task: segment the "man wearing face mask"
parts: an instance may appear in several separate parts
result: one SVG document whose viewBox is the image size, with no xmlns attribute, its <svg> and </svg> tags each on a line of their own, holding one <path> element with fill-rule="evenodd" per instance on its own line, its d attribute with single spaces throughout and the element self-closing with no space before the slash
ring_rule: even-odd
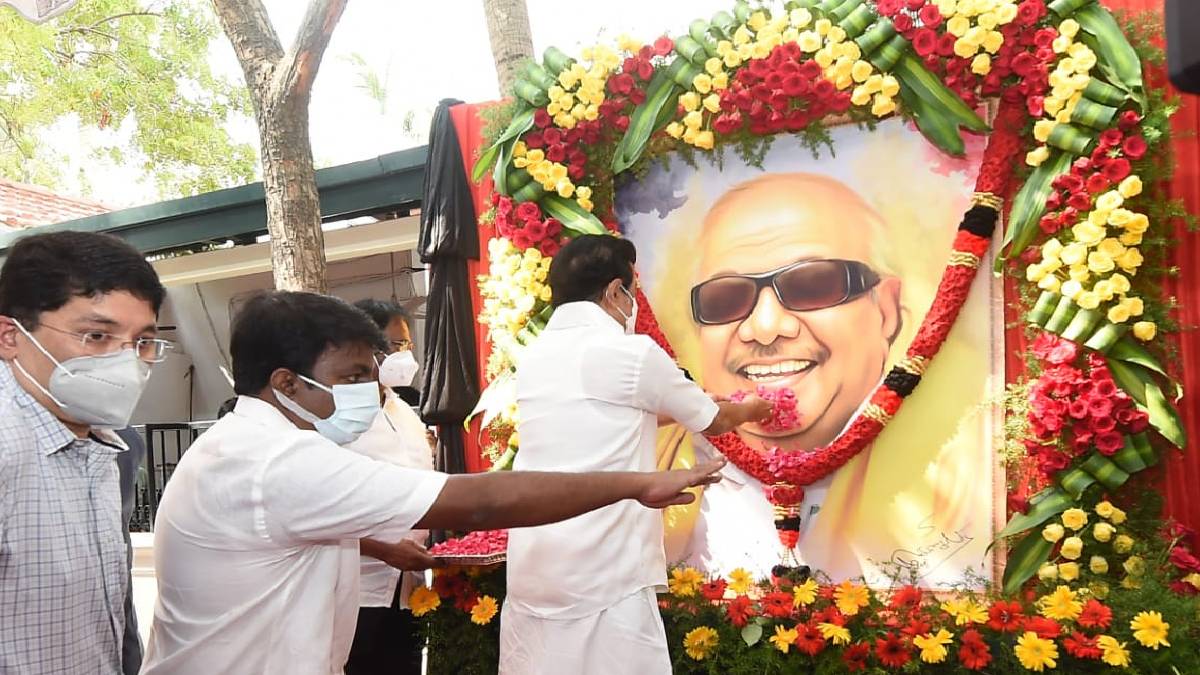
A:
<svg viewBox="0 0 1200 675">
<path fill-rule="evenodd" d="M 363 435 L 377 419 L 382 405 L 376 355 L 383 347 L 383 336 L 368 316 L 340 300 L 309 293 L 273 291 L 249 299 L 233 322 L 230 341 L 237 406 L 199 438 L 182 458 L 167 485 L 157 513 L 154 548 L 159 593 L 142 675 L 236 673 L 263 675 L 341 674 L 351 647 L 359 605 L 360 540 L 401 541 L 412 529 L 490 529 L 554 523 L 626 499 L 654 508 L 693 501 L 687 487 L 709 484 L 723 462 L 672 472 L 555 473 L 511 472 L 448 476 L 372 460 L 345 447 Z"/>
<path fill-rule="evenodd" d="M 395 541 L 361 540 L 360 606 L 356 631 L 346 670 L 347 675 L 363 675 L 420 671 L 422 644 L 415 620 L 406 602 L 413 589 L 425 582 L 421 571 L 432 567 L 433 559 L 424 546 L 428 538 L 426 530 L 413 530 L 405 538 Z M 407 315 L 401 307 L 392 302 L 369 299 L 355 302 L 355 307 L 367 314 L 385 335 L 386 349 L 380 353 L 379 380 L 385 391 L 384 406 L 368 431 L 346 447 L 373 459 L 415 469 L 433 470 L 433 463 L 424 425 L 414 411 L 393 392 L 398 388 L 410 386 L 419 367 L 413 355 L 411 333 Z"/>
<path fill-rule="evenodd" d="M 517 372 L 520 449 L 514 464 L 515 471 L 642 471 L 654 468 L 657 423 L 676 422 L 694 432 L 722 434 L 740 425 L 768 419 L 772 405 L 752 395 L 740 403 L 716 401 L 688 379 L 664 351 L 646 336 L 634 335 L 637 311 L 634 245 L 627 240 L 605 235 L 577 236 L 556 255 L 548 275 L 555 311 L 542 334 L 521 356 Z M 621 502 L 567 521 L 510 532 L 507 559 L 507 594 L 501 618 L 500 672 L 510 675 L 591 675 L 671 673 L 671 666 L 655 592 L 667 589 L 662 516 Z"/>
<path fill-rule="evenodd" d="M 91 233 L 61 232 L 24 237 L 13 246 L 0 273 L 0 472 L 0 672 L 28 674 L 121 674 L 128 572 L 116 457 L 127 449 L 112 430 L 126 428 L 154 363 L 162 361 L 170 344 L 156 337 L 156 317 L 166 294 L 153 269 L 135 249 L 113 237 Z"/>
</svg>

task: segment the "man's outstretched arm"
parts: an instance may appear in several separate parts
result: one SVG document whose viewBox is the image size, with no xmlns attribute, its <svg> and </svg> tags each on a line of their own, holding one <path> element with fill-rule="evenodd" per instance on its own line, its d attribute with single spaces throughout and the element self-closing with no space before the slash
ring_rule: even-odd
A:
<svg viewBox="0 0 1200 675">
<path fill-rule="evenodd" d="M 566 473 L 511 471 L 450 476 L 435 502 L 414 527 L 420 529 L 480 530 L 532 526 L 561 521 L 627 499 L 635 499 L 651 509 L 689 503 L 695 498 L 687 489 L 720 481 L 718 473 L 725 463 L 723 459 L 690 469 L 659 472 L 602 472 Z"/>
</svg>

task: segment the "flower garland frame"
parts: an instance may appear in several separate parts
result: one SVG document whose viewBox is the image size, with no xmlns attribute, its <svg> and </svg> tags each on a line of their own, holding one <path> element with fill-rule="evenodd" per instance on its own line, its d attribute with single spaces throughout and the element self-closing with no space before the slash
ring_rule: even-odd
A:
<svg viewBox="0 0 1200 675">
<path fill-rule="evenodd" d="M 541 63 L 529 63 L 513 90 L 518 98 L 510 119 L 475 165 L 474 179 L 492 173 L 496 207 L 482 220 L 499 234 L 489 247 L 491 270 L 480 284 L 493 352 L 488 371 L 493 381 L 478 407 L 500 446 L 496 455 L 503 466 L 520 447 L 515 431 L 519 416 L 510 394 L 513 355 L 537 336 L 549 316 L 548 262 L 565 237 L 617 231 L 611 213 L 613 178 L 667 152 L 735 145 L 747 159 L 761 157 L 760 142 L 777 133 L 800 133 L 816 145 L 823 137 L 822 119 L 834 115 L 862 123 L 900 113 L 911 120 L 930 142 L 949 154 L 963 154 L 962 134 L 989 131 L 973 108 L 988 97 L 1000 100 L 970 211 L 965 214 L 931 308 L 905 356 L 872 395 L 869 404 L 832 445 L 812 452 L 755 452 L 733 433 L 711 440 L 720 451 L 766 486 L 784 546 L 796 544 L 804 487 L 838 469 L 874 440 L 917 384 L 956 320 L 1002 210 L 1007 214 L 1006 234 L 996 269 L 1018 258 L 1027 264 L 1025 276 L 1042 291 L 1030 315 L 1030 324 L 1077 342 L 1100 358 L 1158 435 L 1180 448 L 1185 442 L 1177 416 L 1162 390 L 1166 371 L 1141 343 L 1154 339 L 1154 322 L 1134 321 L 1146 308 L 1129 281 L 1143 261 L 1137 247 L 1150 224 L 1146 216 L 1128 207 L 1143 189 L 1132 168 L 1147 152 L 1146 99 L 1139 58 L 1110 14 L 1091 0 L 790 0 L 779 12 L 738 1 L 732 11 L 690 24 L 686 35 L 640 46 L 623 37 L 616 51 L 603 46 L 584 51 L 580 62 L 551 47 Z M 1004 585 L 1013 591 L 1037 572 L 1052 550 L 1034 528 L 1074 505 L 1092 484 L 1114 489 L 1157 457 L 1145 434 L 1129 434 L 1114 453 L 1110 439 L 1074 455 L 997 537 L 1028 533 L 1011 550 Z M 672 352 L 651 311 L 639 313 L 638 329 Z M 1016 191 L 1009 185 L 1022 150 L 1031 171 Z M 1070 232 L 1041 246 L 1041 262 L 1029 246 L 1041 236 Z"/>
</svg>

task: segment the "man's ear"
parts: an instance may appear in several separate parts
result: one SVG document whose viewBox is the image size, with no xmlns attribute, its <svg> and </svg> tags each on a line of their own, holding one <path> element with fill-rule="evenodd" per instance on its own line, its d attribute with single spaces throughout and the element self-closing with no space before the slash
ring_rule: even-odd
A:
<svg viewBox="0 0 1200 675">
<path fill-rule="evenodd" d="M 902 281 L 896 277 L 888 277 L 881 280 L 874 290 L 882 319 L 881 324 L 882 334 L 890 345 L 896 340 L 903 326 L 903 314 L 900 299 Z"/>
<path fill-rule="evenodd" d="M 300 383 L 299 378 L 289 369 L 280 368 L 273 371 L 269 379 L 269 386 L 273 389 L 282 393 L 289 398 L 294 398 Z"/>
<path fill-rule="evenodd" d="M 10 317 L 0 316 L 0 358 L 7 360 L 12 360 L 16 358 L 18 346 L 18 335 L 21 333 L 16 324 L 16 320 Z"/>
</svg>

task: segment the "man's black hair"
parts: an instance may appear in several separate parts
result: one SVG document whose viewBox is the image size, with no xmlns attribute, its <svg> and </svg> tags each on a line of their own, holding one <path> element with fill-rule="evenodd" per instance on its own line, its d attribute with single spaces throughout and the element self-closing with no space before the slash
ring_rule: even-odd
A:
<svg viewBox="0 0 1200 675">
<path fill-rule="evenodd" d="M 387 348 L 384 337 L 377 325 L 362 311 L 337 298 L 305 292 L 270 291 L 256 295 L 245 303 L 233 321 L 230 344 L 233 366 L 234 390 L 238 395 L 255 395 L 268 386 L 271 374 L 280 367 L 310 377 L 316 361 L 326 348 L 358 343 L 380 350 Z"/>
<path fill-rule="evenodd" d="M 364 299 L 354 303 L 354 307 L 366 313 L 376 324 L 381 330 L 385 330 L 394 318 L 401 318 L 411 328 L 411 320 L 409 314 L 405 309 L 394 302 L 374 299 Z"/>
<path fill-rule="evenodd" d="M 234 410 L 238 401 L 238 397 L 235 396 L 228 399 L 222 403 L 217 412 L 217 419 L 220 419 Z"/>
<path fill-rule="evenodd" d="M 125 291 L 150 304 L 157 315 L 165 298 L 165 290 L 153 268 L 135 248 L 122 240 L 110 235 L 86 232 L 63 231 L 26 236 L 18 240 L 10 251 L 0 273 L 0 314 L 14 318 L 30 329 L 35 328 L 42 313 L 60 309 L 76 296 L 89 298 L 116 291 Z"/>
<path fill-rule="evenodd" d="M 607 235 L 584 235 L 573 239 L 554 256 L 548 275 L 552 296 L 552 304 L 556 307 L 573 302 L 599 300 L 605 287 L 614 279 L 620 279 L 626 288 L 631 288 L 633 281 L 633 266 L 636 262 L 636 249 L 631 241 Z"/>
</svg>

